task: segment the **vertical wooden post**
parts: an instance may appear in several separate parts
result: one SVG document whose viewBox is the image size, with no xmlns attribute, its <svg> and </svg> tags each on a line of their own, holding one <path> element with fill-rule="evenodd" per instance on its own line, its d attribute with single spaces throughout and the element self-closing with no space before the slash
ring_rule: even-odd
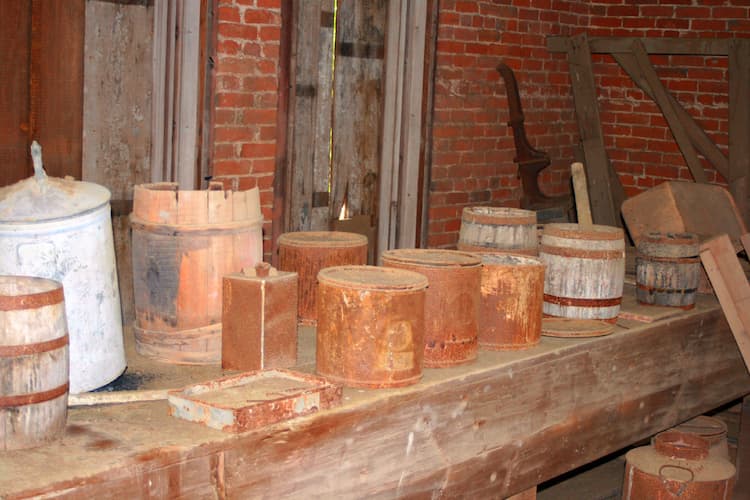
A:
<svg viewBox="0 0 750 500">
<path fill-rule="evenodd" d="M 743 400 L 741 411 L 740 428 L 739 433 L 736 463 L 737 473 L 737 481 L 735 487 L 735 492 L 750 492 L 750 396 L 746 396 Z M 745 498 L 739 496 L 736 498 Z"/>
<path fill-rule="evenodd" d="M 750 223 L 749 190 L 748 185 L 750 173 L 750 110 L 750 40 L 744 39 L 733 39 L 730 45 L 729 56 L 729 174 L 728 182 L 729 187 L 744 221 Z"/>
</svg>

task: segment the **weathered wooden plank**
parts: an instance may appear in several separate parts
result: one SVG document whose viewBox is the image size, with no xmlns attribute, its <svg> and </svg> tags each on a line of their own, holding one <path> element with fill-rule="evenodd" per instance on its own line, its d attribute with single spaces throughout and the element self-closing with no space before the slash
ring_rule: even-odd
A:
<svg viewBox="0 0 750 500">
<path fill-rule="evenodd" d="M 571 174 L 573 185 L 578 224 L 591 225 L 593 222 L 592 218 L 584 167 L 583 163 L 579 162 L 574 162 L 571 166 Z"/>
<path fill-rule="evenodd" d="M 331 193 L 333 214 L 337 215 L 346 200 L 348 215 L 366 214 L 368 209 L 363 202 L 374 199 L 377 183 L 371 182 L 373 174 L 377 180 L 380 162 L 379 134 L 383 108 L 383 58 L 386 16 L 386 0 L 359 2 L 352 0 L 338 2 L 336 36 L 336 60 L 334 72 L 334 119 L 332 125 L 332 177 Z"/>
<path fill-rule="evenodd" d="M 166 416 L 166 404 L 158 402 L 112 407 L 71 409 L 68 430 L 62 442 L 20 453 L 0 455 L 0 494 L 14 498 L 58 492 L 77 497 L 102 497 L 113 491 L 134 491 L 133 497 L 145 497 L 148 482 L 172 481 L 158 493 L 180 496 L 224 495 L 228 497 L 307 498 L 361 498 L 426 497 L 503 498 L 526 490 L 541 482 L 750 392 L 750 379 L 715 300 L 701 296 L 695 310 L 676 317 L 589 340 L 543 339 L 539 346 L 523 352 L 481 352 L 476 363 L 449 370 L 426 370 L 421 383 L 402 389 L 361 391 L 344 389 L 344 406 L 236 437 Z M 310 331 L 302 331 L 300 346 L 311 353 Z M 53 459 L 57 467 L 44 467 Z"/>
<path fill-rule="evenodd" d="M 663 85 L 650 61 L 644 47 L 640 40 L 634 40 L 632 46 L 632 51 L 641 73 L 654 94 L 654 100 L 661 110 L 680 149 L 688 167 L 695 181 L 702 183 L 707 182 L 706 176 L 703 167 L 687 134 L 684 124 L 675 110 L 672 102 L 669 98 L 669 93 Z"/>
<path fill-rule="evenodd" d="M 739 262 L 733 245 L 728 236 L 724 234 L 704 242 L 701 246 L 700 256 L 713 288 L 718 298 L 725 316 L 729 324 L 746 365 L 750 370 L 750 286 Z"/>
<path fill-rule="evenodd" d="M 0 18 L 0 107 L 3 111 L 0 115 L 0 166 L 0 186 L 14 183 L 33 174 L 29 150 L 30 145 L 28 116 L 29 104 L 29 61 L 30 1 L 15 1 L 3 3 Z"/>
<path fill-rule="evenodd" d="M 79 0 L 62 2 L 57 0 L 31 0 L 31 54 L 29 82 L 30 86 L 30 103 L 29 119 L 30 135 L 43 146 L 44 165 L 49 175 L 59 177 L 69 175 L 81 179 L 83 120 L 84 32 L 85 1 Z"/>
<path fill-rule="evenodd" d="M 677 115 L 678 120 L 682 123 L 689 138 L 694 147 L 726 178 L 729 170 L 728 159 L 690 114 L 681 106 L 671 93 L 667 93 L 667 97 Z M 613 53 L 613 57 L 639 88 L 653 100 L 655 100 L 655 95 L 640 69 L 634 55 L 630 53 Z"/>
<path fill-rule="evenodd" d="M 697 55 L 726 56 L 730 49 L 730 39 L 705 39 L 683 38 L 643 38 L 621 37 L 591 37 L 590 42 L 591 53 L 630 53 L 633 41 L 638 40 L 642 42 L 647 53 L 652 54 Z M 558 36 L 547 37 L 547 47 L 550 52 L 563 53 L 569 50 L 571 42 L 570 37 Z"/>
<path fill-rule="evenodd" d="M 597 100 L 597 92 L 594 79 L 587 35 L 581 34 L 571 38 L 572 44 L 568 56 L 569 68 L 580 137 L 584 152 L 590 199 L 594 223 L 621 227 L 620 207 L 624 198 L 624 191 L 617 175 L 610 163 L 605 150 Z"/>
<path fill-rule="evenodd" d="M 744 39 L 736 39 L 731 42 L 729 58 L 729 168 L 728 179 L 729 189 L 735 200 L 737 207 L 746 223 L 750 223 L 750 185 L 750 129 L 750 40 Z"/>
<path fill-rule="evenodd" d="M 736 465 L 737 469 L 737 482 L 735 486 L 735 492 L 750 492 L 750 396 L 746 396 L 743 400 L 741 408 L 741 416 L 738 440 Z"/>
</svg>

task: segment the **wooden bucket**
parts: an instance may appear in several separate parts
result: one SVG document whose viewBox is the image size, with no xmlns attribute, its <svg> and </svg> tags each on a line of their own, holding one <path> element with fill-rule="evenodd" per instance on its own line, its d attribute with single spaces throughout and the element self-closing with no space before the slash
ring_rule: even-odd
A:
<svg viewBox="0 0 750 500">
<path fill-rule="evenodd" d="M 407 386 L 421 380 L 424 348 L 424 324 L 425 290 L 428 283 L 426 276 L 410 271 L 392 268 L 368 266 L 338 266 L 324 269 L 319 273 L 316 363 L 318 374 L 349 387 L 380 388 Z"/>
<path fill-rule="evenodd" d="M 713 456 L 730 460 L 729 448 L 727 437 L 728 430 L 727 425 L 724 421 L 718 418 L 705 415 L 701 415 L 670 429 L 672 430 L 696 435 L 706 440 L 709 444 L 709 456 Z"/>
<path fill-rule="evenodd" d="M 540 342 L 541 336 L 545 266 L 543 262 L 537 258 L 521 255 L 485 253 L 481 255 L 483 267 L 482 271 L 481 288 L 479 343 L 481 348 L 491 350 L 514 350 L 532 347 Z"/>
<path fill-rule="evenodd" d="M 262 220 L 257 189 L 240 192 L 224 191 L 221 183 L 212 183 L 208 191 L 179 191 L 175 183 L 161 183 L 135 186 L 133 212 L 131 216 L 133 257 L 133 272 L 136 319 L 134 328 L 137 350 L 140 354 L 164 362 L 186 364 L 202 364 L 221 363 L 222 276 L 253 267 L 262 260 Z"/>
<path fill-rule="evenodd" d="M 540 248 L 540 258 L 547 266 L 545 278 L 543 311 L 546 315 L 579 319 L 596 319 L 615 322 L 619 313 L 623 290 L 625 267 L 625 249 L 624 234 L 621 228 L 599 225 L 583 225 L 566 223 L 554 223 L 545 225 Z"/>
<path fill-rule="evenodd" d="M 382 252 L 383 266 L 405 269 L 417 272 L 427 277 L 429 284 L 425 299 L 425 341 L 424 366 L 432 368 L 452 366 L 470 362 L 476 359 L 477 353 L 478 318 L 480 297 L 479 292 L 481 276 L 481 261 L 476 255 L 452 250 L 422 249 L 399 249 Z"/>
<path fill-rule="evenodd" d="M 28 448 L 41 445 L 62 436 L 66 423 L 69 375 L 68 338 L 62 285 L 58 282 L 46 279 L 16 276 L 0 276 L 0 451 Z"/>
<path fill-rule="evenodd" d="M 522 209 L 503 207 L 467 207 L 463 209 L 457 249 L 472 252 L 508 252 L 536 256 L 538 254 L 537 219 L 536 212 Z"/>
<path fill-rule="evenodd" d="M 637 246 L 636 267 L 636 294 L 638 303 L 692 309 L 695 304 L 695 297 L 699 284 L 701 273 L 699 250 L 700 243 L 697 235 L 689 233 L 668 233 L 650 232 L 643 237 Z"/>
<path fill-rule="evenodd" d="M 368 241 L 366 236 L 354 233 L 335 231 L 286 232 L 278 237 L 279 253 L 279 271 L 298 272 L 298 320 L 300 324 L 309 325 L 315 325 L 317 318 L 316 297 L 318 271 L 328 267 L 347 265 L 363 265 L 367 263 Z"/>
</svg>

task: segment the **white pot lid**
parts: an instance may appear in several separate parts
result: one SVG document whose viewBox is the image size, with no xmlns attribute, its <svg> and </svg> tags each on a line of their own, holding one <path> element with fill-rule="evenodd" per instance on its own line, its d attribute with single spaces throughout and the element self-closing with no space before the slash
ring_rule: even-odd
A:
<svg viewBox="0 0 750 500">
<path fill-rule="evenodd" d="M 49 177 L 45 176 L 40 178 L 33 176 L 6 187 L 0 188 L 0 223 L 15 223 L 46 222 L 57 219 L 68 218 L 86 213 L 98 208 L 110 201 L 110 191 L 101 185 L 88 182 L 77 181 L 71 178 L 64 178 Z"/>
</svg>

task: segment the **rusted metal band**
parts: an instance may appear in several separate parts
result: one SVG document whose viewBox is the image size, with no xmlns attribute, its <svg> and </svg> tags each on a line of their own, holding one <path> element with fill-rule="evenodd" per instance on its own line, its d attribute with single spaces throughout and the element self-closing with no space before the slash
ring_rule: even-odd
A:
<svg viewBox="0 0 750 500">
<path fill-rule="evenodd" d="M 588 259 L 594 259 L 611 260 L 624 259 L 625 255 L 624 250 L 598 250 L 580 249 L 565 247 L 560 247 L 545 245 L 541 245 L 539 249 L 540 254 L 543 253 L 550 255 Z"/>
<path fill-rule="evenodd" d="M 464 215 L 463 213 L 462 220 L 469 223 L 498 227 L 505 226 L 530 226 L 529 228 L 532 232 L 536 233 L 537 220 L 535 215 L 530 216 L 524 215 L 500 215 L 469 213 Z"/>
<path fill-rule="evenodd" d="M 217 234 L 225 235 L 245 232 L 259 228 L 262 224 L 262 219 L 245 219 L 236 221 L 207 224 L 165 224 L 155 223 L 140 219 L 131 214 L 130 219 L 131 228 L 135 230 L 142 230 L 152 234 L 156 234 L 173 236 L 186 233 L 192 236 L 209 236 Z"/>
<path fill-rule="evenodd" d="M 670 263 L 675 264 L 697 264 L 701 261 L 699 256 L 680 257 L 658 257 L 646 255 L 641 253 L 636 253 L 636 260 L 642 260 L 648 262 Z"/>
<path fill-rule="evenodd" d="M 650 292 L 663 293 L 673 293 L 686 294 L 695 293 L 698 288 L 677 289 L 673 288 L 663 288 L 653 287 L 643 284 L 637 283 L 637 288 L 643 290 Z"/>
<path fill-rule="evenodd" d="M 9 296 L 7 295 L 0 295 L 0 311 L 9 311 L 40 308 L 45 306 L 58 304 L 63 302 L 64 298 L 63 288 L 61 286 L 48 291 L 30 294 Z"/>
<path fill-rule="evenodd" d="M 611 226 L 595 225 L 586 227 L 573 224 L 561 223 L 563 224 L 552 223 L 544 226 L 543 235 L 578 240 L 603 241 L 624 241 L 624 233 L 622 229 Z"/>
<path fill-rule="evenodd" d="M 22 356 L 47 352 L 63 347 L 67 346 L 69 342 L 69 337 L 67 333 L 65 335 L 48 341 L 19 345 L 0 345 L 0 358 L 6 358 Z"/>
<path fill-rule="evenodd" d="M 0 408 L 15 407 L 41 403 L 54 399 L 64 394 L 68 391 L 69 385 L 66 381 L 66 383 L 55 388 L 45 391 L 28 394 L 17 395 L 0 397 Z"/>
<path fill-rule="evenodd" d="M 545 302 L 557 305 L 564 306 L 589 307 L 608 307 L 617 306 L 621 304 L 622 297 L 602 299 L 573 298 L 563 297 L 559 297 L 547 294 L 544 294 L 543 298 Z"/>
</svg>

